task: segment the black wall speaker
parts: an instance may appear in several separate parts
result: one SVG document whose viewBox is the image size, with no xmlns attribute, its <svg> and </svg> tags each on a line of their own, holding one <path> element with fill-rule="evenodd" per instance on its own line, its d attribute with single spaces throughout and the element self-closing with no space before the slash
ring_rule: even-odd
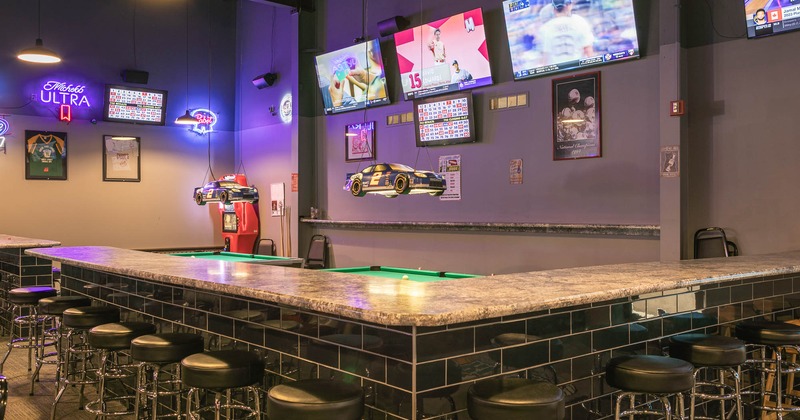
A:
<svg viewBox="0 0 800 420">
<path fill-rule="evenodd" d="M 149 73 L 145 71 L 138 70 L 126 69 L 121 72 L 121 76 L 123 81 L 128 83 L 147 84 L 149 77 Z"/>
<path fill-rule="evenodd" d="M 399 31 L 404 29 L 408 26 L 409 22 L 408 20 L 401 16 L 394 16 L 394 17 L 378 22 L 378 29 L 381 37 L 389 36 Z"/>
<path fill-rule="evenodd" d="M 277 79 L 278 75 L 275 73 L 266 73 L 255 77 L 252 81 L 253 85 L 259 89 L 263 89 L 273 85 Z"/>
</svg>

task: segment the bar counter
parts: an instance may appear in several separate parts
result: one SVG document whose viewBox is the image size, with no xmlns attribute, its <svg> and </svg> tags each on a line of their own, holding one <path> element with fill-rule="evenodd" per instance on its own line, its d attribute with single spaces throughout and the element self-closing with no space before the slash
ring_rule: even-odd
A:
<svg viewBox="0 0 800 420">
<path fill-rule="evenodd" d="M 589 412 L 610 413 L 611 391 L 603 383 L 602 368 L 611 356 L 627 353 L 659 353 L 662 338 L 689 331 L 724 333 L 736 322 L 761 315 L 782 319 L 794 318 L 795 301 L 800 301 L 800 251 L 776 254 L 687 261 L 622 264 L 564 269 L 424 283 L 290 268 L 208 261 L 106 247 L 66 247 L 26 250 L 30 256 L 62 262 L 62 287 L 67 294 L 85 294 L 125 309 L 131 316 L 162 323 L 162 329 L 190 329 L 206 335 L 211 348 L 248 347 L 264 352 L 271 380 L 331 376 L 360 383 L 368 392 L 367 409 L 380 418 L 410 419 L 424 411 L 432 419 L 451 410 L 439 398 L 454 397 L 456 411 L 465 411 L 464 390 L 475 380 L 503 374 L 526 372 L 555 382 L 566 391 L 568 418 L 585 418 Z"/>
<path fill-rule="evenodd" d="M 21 237 L 4 234 L 0 234 L 0 302 L 5 302 L 8 290 L 18 287 L 40 285 L 52 285 L 52 268 L 51 261 L 25 255 L 24 251 L 31 248 L 52 247 L 60 245 L 59 242 L 47 240 Z M 0 311 L 0 332 L 10 329 L 10 314 L 6 311 Z"/>
</svg>

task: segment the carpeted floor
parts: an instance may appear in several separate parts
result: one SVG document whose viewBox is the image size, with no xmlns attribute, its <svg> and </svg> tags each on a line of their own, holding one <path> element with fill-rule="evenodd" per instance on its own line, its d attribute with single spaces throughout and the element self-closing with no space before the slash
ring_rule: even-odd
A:
<svg viewBox="0 0 800 420">
<path fill-rule="evenodd" d="M 9 396 L 5 420 L 45 420 L 50 418 L 50 413 L 55 393 L 55 366 L 45 364 L 40 375 L 40 382 L 36 382 L 34 395 L 30 397 L 30 383 L 31 373 L 27 369 L 27 349 L 14 349 L 4 367 L 4 374 L 7 378 L 9 385 Z M 95 417 L 82 410 L 78 410 L 79 387 L 70 387 L 66 391 L 59 404 L 55 419 L 68 419 L 73 420 L 91 419 Z M 6 353 L 8 337 L 1 337 L 0 342 L 0 357 Z M 97 398 L 93 387 L 86 387 L 86 398 Z"/>
</svg>

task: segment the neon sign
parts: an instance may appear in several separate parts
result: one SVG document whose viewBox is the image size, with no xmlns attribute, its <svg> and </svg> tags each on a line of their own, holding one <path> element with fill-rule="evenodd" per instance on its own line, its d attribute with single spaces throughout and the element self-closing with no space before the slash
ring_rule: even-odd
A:
<svg viewBox="0 0 800 420">
<path fill-rule="evenodd" d="M 59 120 L 62 121 L 71 122 L 72 120 L 71 105 L 63 104 L 60 107 Z"/>
<path fill-rule="evenodd" d="M 86 85 L 69 84 L 65 82 L 52 80 L 44 83 L 40 91 L 40 99 L 42 103 L 65 104 L 78 107 L 91 107 L 89 100 L 84 92 L 86 88 Z"/>
<path fill-rule="evenodd" d="M 199 134 L 203 134 L 213 132 L 213 126 L 218 122 L 217 116 L 215 113 L 207 109 L 197 109 L 190 112 L 191 116 L 196 119 L 197 123 L 193 125 L 189 130 Z"/>
<path fill-rule="evenodd" d="M 10 128 L 10 124 L 5 118 L 1 117 L 0 117 L 0 136 L 4 135 L 8 132 Z"/>
</svg>

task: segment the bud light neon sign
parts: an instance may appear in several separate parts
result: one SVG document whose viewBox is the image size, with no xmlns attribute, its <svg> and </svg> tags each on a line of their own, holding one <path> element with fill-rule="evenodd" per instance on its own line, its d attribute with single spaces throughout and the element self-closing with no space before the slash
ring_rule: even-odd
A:
<svg viewBox="0 0 800 420">
<path fill-rule="evenodd" d="M 197 109 L 190 112 L 191 116 L 196 119 L 197 123 L 192 126 L 189 130 L 199 134 L 203 134 L 213 132 L 213 127 L 217 122 L 217 115 L 213 112 L 207 109 Z"/>
<path fill-rule="evenodd" d="M 92 107 L 85 92 L 87 86 L 83 85 L 73 84 L 61 81 L 50 80 L 44 83 L 40 91 L 40 99 L 42 103 L 63 104 L 79 107 Z"/>
<path fill-rule="evenodd" d="M 5 149 L 6 149 L 5 145 L 6 139 L 4 136 L 9 130 L 10 129 L 10 125 L 8 121 L 4 118 L 0 116 L 0 150 L 2 150 L 5 154 Z"/>
</svg>

